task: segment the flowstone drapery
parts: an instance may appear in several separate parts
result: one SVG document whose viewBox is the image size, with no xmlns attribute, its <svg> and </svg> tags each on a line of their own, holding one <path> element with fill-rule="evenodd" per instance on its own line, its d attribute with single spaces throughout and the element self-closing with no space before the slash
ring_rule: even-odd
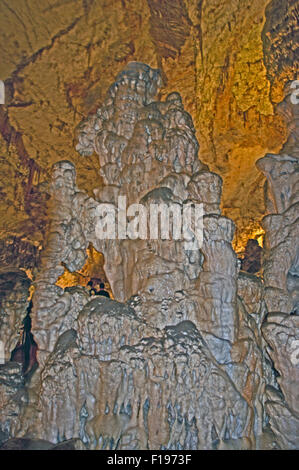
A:
<svg viewBox="0 0 299 470">
<path fill-rule="evenodd" d="M 172 93 L 163 101 L 154 101 L 161 82 L 160 72 L 136 62 L 129 64 L 116 78 L 101 108 L 82 122 L 77 131 L 78 142 L 77 149 L 83 157 L 98 153 L 103 183 L 94 193 L 94 199 L 77 188 L 75 166 L 69 161 L 58 161 L 53 168 L 49 213 L 50 222 L 46 246 L 34 284 L 33 334 L 39 348 L 38 354 L 39 368 L 26 386 L 22 385 L 26 398 L 13 425 L 0 419 L 0 426 L 7 437 L 40 438 L 54 443 L 77 438 L 89 449 L 150 449 L 293 448 L 298 446 L 298 411 L 295 406 L 296 394 L 289 371 L 293 369 L 278 349 L 282 337 L 278 330 L 287 326 L 295 339 L 296 316 L 289 315 L 295 307 L 296 258 L 292 232 L 295 200 L 278 215 L 266 216 L 265 228 L 268 232 L 265 274 L 265 284 L 256 276 L 240 273 L 236 256 L 231 246 L 234 232 L 234 222 L 220 214 L 222 180 L 198 159 L 198 145 L 191 117 L 185 110 L 179 93 Z M 101 221 L 98 211 L 100 204 L 108 204 L 111 212 L 120 217 L 119 198 L 125 198 L 128 204 L 142 204 L 147 210 L 152 203 L 178 207 L 180 214 L 185 204 L 203 204 L 203 244 L 195 249 L 173 236 L 158 239 L 121 237 L 114 239 L 99 238 L 96 228 Z M 90 297 L 84 287 L 62 289 L 55 284 L 65 267 L 72 272 L 83 268 L 89 243 L 104 255 L 106 274 L 116 300 Z M 268 220 L 278 221 L 291 229 L 283 235 L 291 246 L 285 259 L 286 273 L 276 262 L 277 278 L 284 280 L 283 286 L 273 283 L 273 261 L 277 255 Z M 272 360 L 282 377 L 278 384 Z M 296 164 L 296 156 L 290 156 L 288 162 Z M 269 353 L 264 335 L 272 349 Z M 275 332 L 271 320 L 275 314 Z"/>
<path fill-rule="evenodd" d="M 257 162 L 257 167 L 267 175 L 267 192 L 268 214 L 263 220 L 263 226 L 266 232 L 264 270 L 265 301 L 268 312 L 267 318 L 263 326 L 263 334 L 270 346 L 269 353 L 279 374 L 278 382 L 281 388 L 282 394 L 272 391 L 266 404 L 269 413 L 271 426 L 279 436 L 284 446 L 298 446 L 299 426 L 299 277 L 299 224 L 298 220 L 299 208 L 299 112 L 298 105 L 292 103 L 290 96 L 293 90 L 289 82 L 286 86 L 285 100 L 278 106 L 280 111 L 286 119 L 290 131 L 289 136 L 279 155 L 268 154 Z"/>
</svg>

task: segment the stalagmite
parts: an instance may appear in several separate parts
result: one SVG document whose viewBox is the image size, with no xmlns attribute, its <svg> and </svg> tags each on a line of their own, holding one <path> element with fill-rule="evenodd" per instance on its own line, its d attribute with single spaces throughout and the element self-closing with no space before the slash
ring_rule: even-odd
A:
<svg viewBox="0 0 299 470">
<path fill-rule="evenodd" d="M 163 102 L 155 98 L 162 83 L 160 71 L 134 61 L 126 66 L 109 89 L 102 106 L 79 125 L 77 151 L 85 158 L 97 152 L 104 184 L 91 197 L 77 187 L 75 166 L 69 161 L 59 161 L 53 165 L 47 242 L 34 283 L 32 330 L 38 346 L 39 367 L 29 383 L 21 386 L 28 399 L 20 403 L 13 422 L 5 420 L 5 412 L 1 404 L 0 429 L 12 438 L 42 439 L 55 444 L 77 438 L 87 449 L 245 449 L 294 448 L 299 445 L 296 375 L 299 364 L 292 364 L 295 348 L 291 341 L 298 341 L 297 302 L 298 256 L 296 252 L 296 212 L 297 202 L 295 174 L 298 169 L 298 157 L 295 143 L 296 131 L 292 131 L 292 144 L 286 146 L 288 154 L 267 156 L 257 164 L 269 177 L 269 188 L 276 213 L 265 217 L 263 224 L 267 234 L 263 283 L 257 276 L 240 273 L 236 255 L 231 246 L 235 224 L 220 211 L 222 179 L 198 159 L 199 148 L 191 116 L 186 112 L 179 93 L 170 93 Z M 81 269 L 86 259 L 86 250 L 90 243 L 104 255 L 106 275 L 115 298 L 91 297 L 83 286 L 66 291 L 55 284 L 65 267 L 71 272 Z M 146 216 L 159 205 L 162 226 L 171 211 L 170 222 L 187 215 L 186 208 L 202 207 L 203 213 L 195 211 L 194 222 L 202 226 L 202 235 L 189 225 L 180 237 L 174 230 L 153 237 L 154 230 Z M 108 220 L 112 223 L 113 239 L 99 236 Z"/>
</svg>

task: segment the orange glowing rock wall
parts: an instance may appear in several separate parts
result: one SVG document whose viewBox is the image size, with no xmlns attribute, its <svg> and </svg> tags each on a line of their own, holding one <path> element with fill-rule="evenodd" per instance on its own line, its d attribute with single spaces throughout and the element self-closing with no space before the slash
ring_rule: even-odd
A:
<svg viewBox="0 0 299 470">
<path fill-rule="evenodd" d="M 277 152 L 286 139 L 286 128 L 281 118 L 275 113 L 274 106 L 281 98 L 281 91 L 285 80 L 296 78 L 296 47 L 294 41 L 298 20 L 296 1 L 290 0 L 208 0 L 87 0 L 79 1 L 11 0 L 0 2 L 0 77 L 6 84 L 6 106 L 0 106 L 0 189 L 1 195 L 0 218 L 0 236 L 3 240 L 11 236 L 24 239 L 30 245 L 43 243 L 46 224 L 49 170 L 54 161 L 65 159 L 73 161 L 77 169 L 79 186 L 90 193 L 101 184 L 97 155 L 85 160 L 74 149 L 74 129 L 82 119 L 101 105 L 108 86 L 128 61 L 140 61 L 161 69 L 165 82 L 161 96 L 176 89 L 182 96 L 185 107 L 192 115 L 201 147 L 199 157 L 223 177 L 223 211 L 237 223 L 235 247 L 240 252 L 247 239 L 260 233 L 259 221 L 265 212 L 263 193 L 264 176 L 255 168 L 255 161 L 268 152 Z"/>
</svg>

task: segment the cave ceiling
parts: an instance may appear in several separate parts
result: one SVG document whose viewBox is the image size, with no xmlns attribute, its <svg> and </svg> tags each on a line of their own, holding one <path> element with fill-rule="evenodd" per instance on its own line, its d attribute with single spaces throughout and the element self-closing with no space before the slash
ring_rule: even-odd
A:
<svg viewBox="0 0 299 470">
<path fill-rule="evenodd" d="M 265 213 L 263 188 L 264 177 L 255 166 L 255 162 L 268 152 L 277 153 L 287 138 L 285 123 L 275 110 L 275 104 L 281 100 L 285 81 L 296 79 L 296 67 L 298 28 L 298 1 L 287 0 L 96 0 L 0 0 L 0 79 L 5 82 L 6 104 L 0 106 L 0 157 L 1 161 L 0 184 L 0 242 L 7 246 L 14 239 L 19 248 L 22 267 L 30 267 L 26 251 L 32 256 L 43 244 L 46 226 L 46 211 L 50 170 L 53 163 L 65 159 L 70 160 L 76 165 L 78 186 L 93 196 L 92 190 L 101 184 L 97 155 L 85 158 L 75 152 L 74 131 L 80 121 L 102 104 L 107 90 L 117 74 L 129 61 L 140 61 L 162 70 L 164 84 L 160 92 L 160 98 L 175 90 L 181 94 L 187 111 L 192 115 L 200 145 L 199 158 L 223 178 L 222 212 L 233 219 L 237 226 L 236 248 L 240 249 L 245 239 L 260 233 L 259 222 Z"/>
</svg>

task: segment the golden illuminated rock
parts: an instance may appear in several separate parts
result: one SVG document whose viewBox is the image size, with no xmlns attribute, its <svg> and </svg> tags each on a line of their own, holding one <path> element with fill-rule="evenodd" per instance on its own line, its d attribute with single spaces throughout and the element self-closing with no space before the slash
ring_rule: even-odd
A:
<svg viewBox="0 0 299 470">
<path fill-rule="evenodd" d="M 116 74 L 130 61 L 137 60 L 160 68 L 165 82 L 160 94 L 165 97 L 171 89 L 181 93 L 187 111 L 192 115 L 201 146 L 199 158 L 223 177 L 223 211 L 238 224 L 236 246 L 242 245 L 243 233 L 259 230 L 259 222 L 265 211 L 263 200 L 264 177 L 255 167 L 254 162 L 266 153 L 278 151 L 286 138 L 286 130 L 282 119 L 274 112 L 273 103 L 279 101 L 283 83 L 288 78 L 294 78 L 296 51 L 291 35 L 297 28 L 295 1 L 287 0 L 282 9 L 280 0 L 273 0 L 265 12 L 269 0 L 260 0 L 233 2 L 226 0 L 197 1 L 163 0 L 147 0 L 103 2 L 98 0 L 78 2 L 40 1 L 37 8 L 35 0 L 12 0 L 0 4 L 0 77 L 6 84 L 6 106 L 0 106 L 0 151 L 1 165 L 0 188 L 2 199 L 0 210 L 1 220 L 1 239 L 13 236 L 26 238 L 28 246 L 43 243 L 46 221 L 45 212 L 48 196 L 49 169 L 54 162 L 63 159 L 71 160 L 76 164 L 79 186 L 91 193 L 101 180 L 96 154 L 86 162 L 78 157 L 73 145 L 74 129 L 82 119 L 102 104 L 106 90 Z"/>
</svg>

